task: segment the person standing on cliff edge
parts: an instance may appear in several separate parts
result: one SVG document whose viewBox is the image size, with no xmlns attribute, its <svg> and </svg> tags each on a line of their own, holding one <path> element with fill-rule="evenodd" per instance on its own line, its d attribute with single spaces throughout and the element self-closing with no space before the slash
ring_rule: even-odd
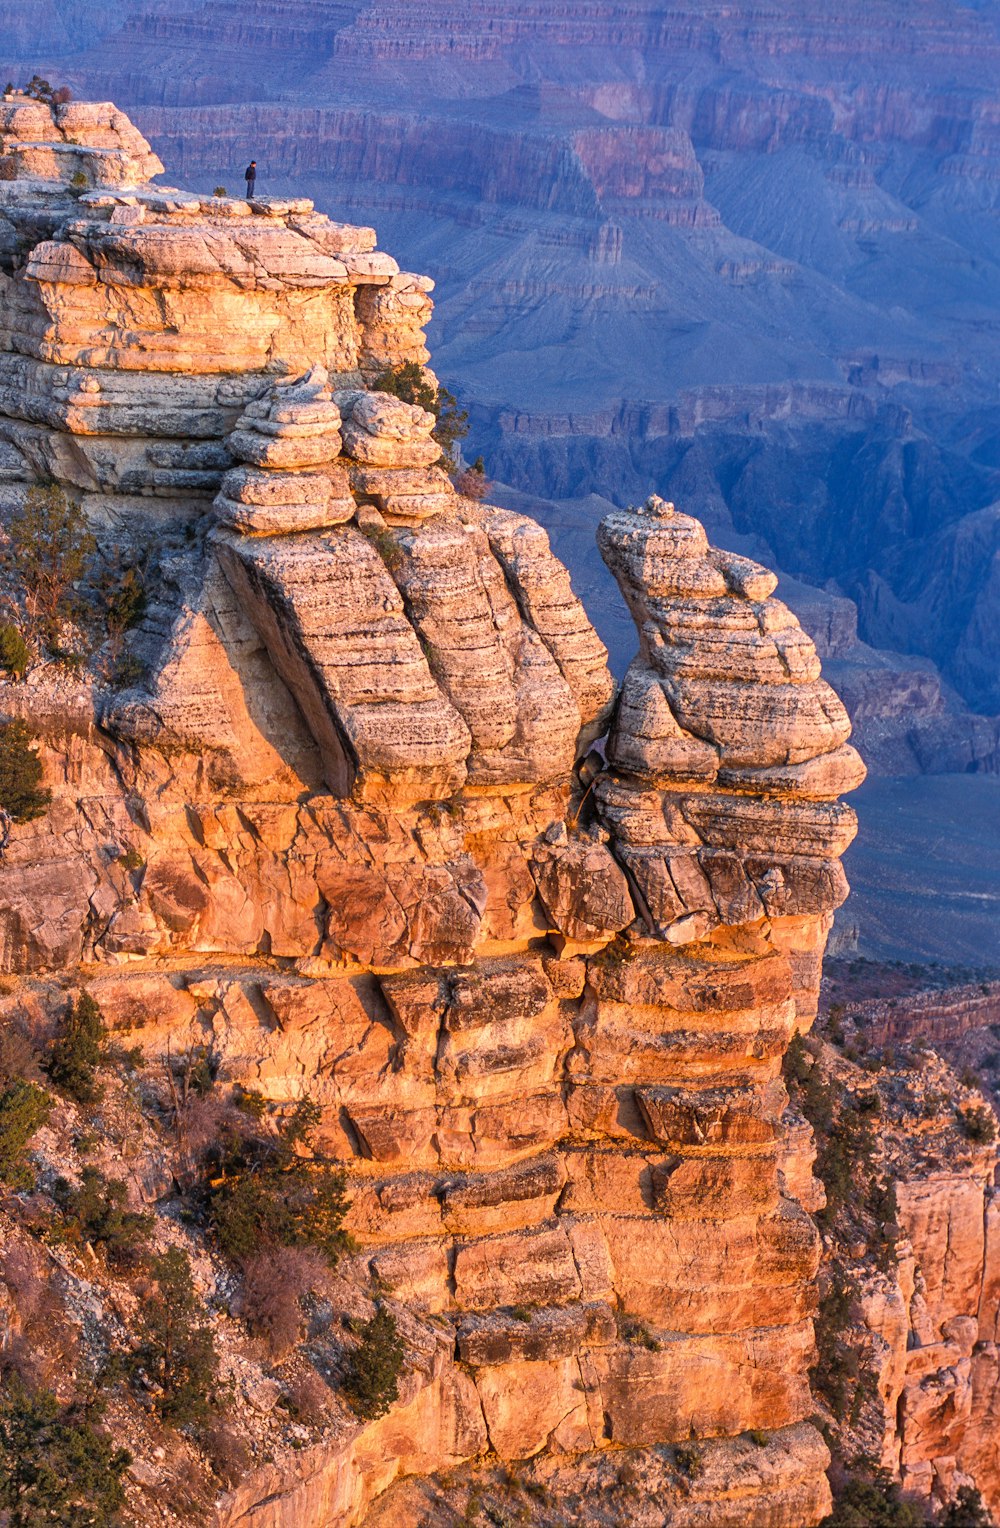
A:
<svg viewBox="0 0 1000 1528">
<path fill-rule="evenodd" d="M 256 161 L 252 159 L 245 171 L 245 177 L 247 190 L 246 193 L 248 200 L 253 198 L 255 192 L 256 170 Z"/>
</svg>

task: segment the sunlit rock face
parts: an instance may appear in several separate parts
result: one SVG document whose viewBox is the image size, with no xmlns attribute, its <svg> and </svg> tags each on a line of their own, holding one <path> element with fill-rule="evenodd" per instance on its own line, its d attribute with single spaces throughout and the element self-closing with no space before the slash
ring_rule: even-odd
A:
<svg viewBox="0 0 1000 1528">
<path fill-rule="evenodd" d="M 349 1169 L 356 1270 L 375 1277 L 428 1343 L 394 1413 L 247 1476 L 219 1520 L 249 1526 L 403 1521 L 380 1499 L 398 1475 L 550 1453 L 583 1480 L 608 1452 L 701 1439 L 707 1462 L 675 1521 L 815 1525 L 828 1509 L 827 1450 L 808 1419 L 818 1244 L 809 1132 L 788 1117 L 780 1064 L 791 1036 L 813 1021 L 825 935 L 846 887 L 838 864 L 855 822 L 838 797 L 863 777 L 842 706 L 820 677 L 815 651 L 759 566 L 710 548 L 700 524 L 657 499 L 604 521 L 599 542 L 637 624 L 639 651 L 617 696 L 603 649 L 541 529 L 529 519 L 461 496 L 440 464 L 431 415 L 376 389 L 386 367 L 424 362 L 430 282 L 400 272 L 367 230 L 330 223 L 307 203 L 199 197 L 147 183 L 160 168 L 135 130 L 110 105 L 48 109 L 16 99 L 0 105 L 3 276 L 0 280 L 2 507 L 46 476 L 80 499 L 102 537 L 160 548 L 160 585 L 136 640 L 146 671 L 129 689 L 39 680 L 0 691 L 3 709 L 32 715 L 58 801 L 43 819 L 10 831 L 0 886 L 0 965 L 37 985 L 83 972 L 109 1020 L 155 1058 L 195 1043 L 212 1045 L 221 1079 L 285 1101 L 309 1092 L 322 1108 L 322 1144 Z M 768 1433 L 767 1453 L 735 1441 L 750 1428 Z"/>
</svg>

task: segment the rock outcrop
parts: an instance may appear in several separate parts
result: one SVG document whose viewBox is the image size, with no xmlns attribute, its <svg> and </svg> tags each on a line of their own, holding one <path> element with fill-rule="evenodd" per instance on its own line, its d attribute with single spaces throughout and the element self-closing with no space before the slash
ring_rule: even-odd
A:
<svg viewBox="0 0 1000 1528">
<path fill-rule="evenodd" d="M 626 0 L 609 7 L 482 0 L 187 0 L 73 0 L 70 17 L 37 0 L 4 0 L 4 78 L 21 79 L 36 67 L 82 94 L 109 94 L 132 110 L 161 155 L 192 183 L 233 182 L 254 144 L 268 185 L 388 226 L 411 262 L 443 272 L 436 359 L 474 407 L 478 443 L 495 478 L 551 499 L 644 498 L 653 486 L 705 520 L 711 538 L 857 603 L 864 643 L 833 676 L 877 774 L 998 770 L 998 437 L 996 347 L 970 317 L 997 305 L 997 236 L 990 189 L 998 180 L 997 15 L 988 3 L 887 0 L 876 10 L 852 0 L 833 16 L 777 0 L 764 12 L 751 0 L 707 8 Z M 588 575 L 593 544 L 582 537 L 578 573 Z"/>
<path fill-rule="evenodd" d="M 343 1407 L 336 1433 L 247 1474 L 217 1510 L 229 1528 L 411 1520 L 378 1500 L 398 1476 L 544 1455 L 561 1491 L 623 1455 L 697 1440 L 706 1467 L 689 1491 L 672 1465 L 651 1487 L 686 1522 L 816 1525 L 828 1507 L 827 1450 L 809 1419 L 817 1240 L 808 1130 L 788 1114 L 781 1056 L 815 1015 L 824 940 L 846 888 L 838 863 L 855 821 L 837 798 L 863 778 L 843 708 L 820 676 L 816 651 L 757 564 L 711 549 L 700 525 L 657 499 L 604 521 L 600 544 L 637 624 L 640 651 L 617 698 L 603 648 L 536 523 L 458 494 L 440 463 L 433 416 L 376 388 L 385 368 L 423 362 L 429 282 L 400 273 L 367 231 L 328 222 L 306 202 L 201 198 L 146 183 L 155 162 L 110 107 L 42 108 L 15 98 L 0 105 L 7 181 L 2 182 L 0 505 L 9 510 L 41 476 L 73 493 L 106 539 L 159 548 L 160 584 L 133 645 L 146 670 L 125 689 L 35 674 L 0 691 L 2 711 L 31 716 L 57 798 L 47 816 L 10 831 L 0 883 L 0 964 L 13 983 L 5 1004 L 50 1002 L 60 982 L 85 980 L 116 1032 L 152 1060 L 208 1046 L 220 1088 L 243 1087 L 281 1105 L 310 1094 L 322 1112 L 317 1140 L 349 1173 L 352 1277 L 387 1292 L 418 1349 L 397 1409 L 366 1429 Z"/>
<path fill-rule="evenodd" d="M 821 1025 L 842 1049 L 809 1040 L 809 1085 L 800 1095 L 808 1115 L 810 1095 L 824 1113 L 823 1089 L 831 1089 L 839 1113 L 825 1121 L 820 1159 L 831 1169 L 824 1229 L 824 1288 L 839 1288 L 839 1324 L 820 1320 L 820 1389 L 833 1405 L 838 1452 L 846 1460 L 867 1455 L 887 1469 L 916 1501 L 944 1503 L 962 1486 L 976 1486 L 992 1514 L 1000 1505 L 1000 1462 L 995 1421 L 1000 1380 L 1000 1350 L 997 1345 L 998 1244 L 996 1121 L 968 1064 L 959 1072 L 926 1046 L 936 1018 L 945 1015 L 939 1039 L 955 1041 L 944 992 L 935 1015 L 930 1001 L 913 1001 L 913 1028 L 880 1033 L 861 1005 Z M 850 1182 L 837 1181 L 837 1161 L 850 1163 Z M 955 989 L 952 1012 L 969 999 L 969 989 Z M 863 1068 L 856 1063 L 860 1047 L 867 1051 Z M 904 998 L 898 1005 L 900 1018 L 910 1005 Z"/>
</svg>

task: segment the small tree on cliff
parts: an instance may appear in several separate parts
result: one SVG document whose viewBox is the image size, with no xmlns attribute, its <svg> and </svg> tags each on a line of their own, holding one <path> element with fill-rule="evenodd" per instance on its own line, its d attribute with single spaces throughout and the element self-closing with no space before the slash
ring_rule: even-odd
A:
<svg viewBox="0 0 1000 1528">
<path fill-rule="evenodd" d="M 398 1397 L 398 1381 L 406 1352 L 399 1338 L 396 1320 L 384 1306 L 379 1305 L 371 1319 L 360 1326 L 360 1344 L 350 1355 L 343 1388 L 357 1412 L 366 1419 L 374 1419 L 384 1414 Z"/>
<path fill-rule="evenodd" d="M 3 1520 L 11 1528 L 97 1528 L 113 1528 L 126 1499 L 122 1479 L 132 1457 L 96 1428 L 82 1407 L 61 1405 L 53 1394 L 44 1390 L 29 1394 L 19 1382 L 12 1383 L 0 1400 L 0 1506 L 4 1509 Z"/>
<path fill-rule="evenodd" d="M 341 1225 L 349 1207 L 344 1170 L 314 1154 L 304 1155 L 299 1148 L 312 1153 L 311 1140 L 320 1114 L 316 1105 L 307 1098 L 301 1100 L 293 1113 L 272 1132 L 248 1116 L 242 1129 L 225 1131 L 214 1149 L 215 1180 L 208 1196 L 209 1215 L 222 1251 L 241 1263 L 275 1247 L 311 1247 L 322 1253 L 332 1266 L 351 1244 L 350 1238 Z"/>
<path fill-rule="evenodd" d="M 86 1104 L 94 1102 L 99 1095 L 95 1074 L 105 1058 L 106 1031 L 99 1005 L 88 992 L 81 992 L 75 1001 L 69 1003 L 60 1032 L 53 1046 L 47 1069 L 53 1083 L 77 1102 Z"/>
<path fill-rule="evenodd" d="M 0 807 L 15 823 L 24 823 L 43 815 L 51 800 L 51 791 L 39 787 L 43 774 L 42 764 L 35 751 L 33 737 L 26 723 L 19 717 L 0 725 Z"/>
<path fill-rule="evenodd" d="M 10 514 L 0 546 L 0 573 L 47 645 L 57 645 L 63 624 L 77 617 L 81 607 L 75 589 L 97 547 L 82 510 L 57 484 L 29 488 L 23 505 Z"/>
<path fill-rule="evenodd" d="M 935 1528 L 994 1528 L 994 1520 L 984 1506 L 980 1492 L 974 1488 L 963 1486 L 959 1490 L 955 1499 L 946 1506 L 936 1521 Z"/>
<path fill-rule="evenodd" d="M 437 418 L 432 436 L 441 448 L 443 464 L 453 469 L 457 466 L 456 449 L 458 442 L 467 436 L 469 429 L 467 411 L 460 409 L 456 398 L 447 388 L 432 385 L 420 364 L 410 361 L 383 373 L 374 381 L 374 388 L 432 413 Z"/>
<path fill-rule="evenodd" d="M 205 1416 L 216 1375 L 218 1361 L 211 1329 L 202 1318 L 203 1311 L 194 1286 L 189 1260 L 182 1250 L 174 1246 L 152 1261 L 151 1270 L 157 1289 L 141 1308 L 145 1334 L 133 1357 L 134 1365 L 146 1373 L 159 1388 L 158 1410 L 163 1419 L 178 1425 Z"/>
<path fill-rule="evenodd" d="M 927 1520 L 920 1509 L 903 1499 L 899 1487 L 885 1471 L 877 1470 L 870 1474 L 856 1475 L 849 1478 L 838 1495 L 832 1513 L 825 1518 L 819 1528 L 926 1528 Z"/>
</svg>

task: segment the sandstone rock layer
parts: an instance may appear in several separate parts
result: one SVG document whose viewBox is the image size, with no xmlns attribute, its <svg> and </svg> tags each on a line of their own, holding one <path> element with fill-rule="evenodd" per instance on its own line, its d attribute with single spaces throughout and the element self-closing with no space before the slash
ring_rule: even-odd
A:
<svg viewBox="0 0 1000 1528">
<path fill-rule="evenodd" d="M 606 519 L 600 544 L 636 621 L 640 650 L 617 699 L 600 643 L 537 524 L 459 496 L 439 463 L 433 417 L 372 387 L 385 367 L 424 361 L 429 282 L 401 274 L 367 231 L 330 223 L 307 203 L 201 198 L 147 184 L 156 162 L 112 107 L 72 108 L 90 191 L 65 174 L 67 111 L 7 102 L 0 120 L 11 178 L 0 184 L 0 432 L 5 506 L 45 475 L 77 495 L 102 531 L 136 542 L 183 531 L 141 634 L 146 675 L 123 692 L 99 687 L 70 705 L 40 688 L 3 687 L 3 709 L 31 712 L 59 798 L 46 818 L 11 831 L 0 886 L 0 966 L 36 983 L 81 970 L 111 1021 L 152 1057 L 196 1043 L 211 1045 L 222 1079 L 284 1102 L 309 1092 L 321 1106 L 323 1143 L 349 1170 L 357 1267 L 434 1332 L 432 1357 L 385 1420 L 307 1452 L 280 1476 L 262 1467 L 219 1510 L 225 1525 L 360 1523 L 398 1475 L 546 1454 L 568 1461 L 699 1438 L 716 1461 L 681 1521 L 815 1525 L 827 1509 L 826 1448 L 807 1420 L 818 1236 L 796 1193 L 811 1194 L 809 1134 L 789 1126 L 780 1062 L 791 1036 L 813 1020 L 825 935 L 846 888 L 838 862 L 855 822 L 836 798 L 863 777 L 842 707 L 820 677 L 815 651 L 759 566 L 709 547 L 701 526 L 658 500 Z M 773 1462 L 727 1444 L 752 1428 L 775 1440 Z"/>
</svg>

